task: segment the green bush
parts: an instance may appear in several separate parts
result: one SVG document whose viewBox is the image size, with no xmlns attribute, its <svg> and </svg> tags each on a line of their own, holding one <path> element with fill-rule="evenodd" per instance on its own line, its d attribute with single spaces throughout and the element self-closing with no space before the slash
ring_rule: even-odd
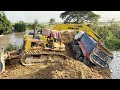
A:
<svg viewBox="0 0 120 90">
<path fill-rule="evenodd" d="M 26 30 L 26 24 L 22 21 L 18 21 L 20 22 L 15 23 L 14 27 L 15 31 L 20 32 L 22 32 Z"/>
<path fill-rule="evenodd" d="M 114 24 L 110 26 L 99 26 L 93 27 L 96 33 L 98 33 L 99 36 L 102 37 L 105 43 L 106 47 L 112 50 L 116 50 L 120 49 L 120 26 L 116 24 Z"/>
<path fill-rule="evenodd" d="M 120 40 L 118 39 L 112 38 L 114 39 L 106 39 L 105 42 L 106 47 L 113 50 L 117 50 L 120 49 Z"/>
<path fill-rule="evenodd" d="M 6 47 L 5 51 L 9 51 L 16 50 L 17 49 L 17 45 L 15 43 L 14 45 L 10 44 L 9 44 L 7 48 Z"/>
</svg>

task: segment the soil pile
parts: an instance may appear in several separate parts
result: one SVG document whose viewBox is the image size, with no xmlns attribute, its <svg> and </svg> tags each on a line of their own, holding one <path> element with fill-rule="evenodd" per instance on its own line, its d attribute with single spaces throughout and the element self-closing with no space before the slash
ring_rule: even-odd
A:
<svg viewBox="0 0 120 90">
<path fill-rule="evenodd" d="M 64 61 L 61 61 L 56 63 L 52 63 L 48 62 L 42 63 L 32 66 L 27 66 L 27 67 L 19 65 L 14 66 L 11 70 L 9 66 L 9 70 L 6 70 L 5 73 L 4 73 L 0 75 L 1 80 L 2 78 L 7 79 L 105 79 L 109 78 L 110 73 L 103 70 L 101 70 L 97 68 L 90 68 L 88 67 L 84 64 L 79 61 L 75 60 L 68 60 Z"/>
</svg>

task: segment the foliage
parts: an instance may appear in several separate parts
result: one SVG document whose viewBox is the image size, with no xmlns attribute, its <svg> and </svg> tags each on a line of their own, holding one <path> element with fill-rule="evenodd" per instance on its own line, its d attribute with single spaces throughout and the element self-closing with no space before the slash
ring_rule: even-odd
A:
<svg viewBox="0 0 120 90">
<path fill-rule="evenodd" d="M 51 25 L 55 23 L 55 19 L 54 18 L 50 18 L 50 21 L 49 22 Z"/>
<path fill-rule="evenodd" d="M 64 21 L 64 23 L 75 23 L 88 22 L 93 22 L 91 23 L 96 22 L 97 22 L 100 17 L 100 16 L 96 14 L 91 11 L 66 11 L 60 14 L 60 19 L 61 17 Z"/>
<path fill-rule="evenodd" d="M 8 33 L 12 31 L 12 24 L 11 23 L 7 18 L 4 12 L 2 11 L 0 11 L 0 29 L 4 31 L 4 33 Z"/>
<path fill-rule="evenodd" d="M 27 24 L 26 27 L 27 30 L 32 30 L 33 28 L 32 24 Z"/>
<path fill-rule="evenodd" d="M 95 30 L 103 39 L 107 48 L 114 50 L 120 49 L 120 26 L 116 24 L 113 24 L 109 26 L 98 26 L 94 27 Z"/>
<path fill-rule="evenodd" d="M 7 48 L 6 47 L 5 51 L 9 51 L 16 50 L 17 49 L 17 45 L 15 43 L 14 45 L 10 44 L 9 44 Z"/>
<path fill-rule="evenodd" d="M 38 20 L 36 18 L 33 24 L 33 29 L 38 30 L 39 26 Z"/>
<path fill-rule="evenodd" d="M 39 28 L 43 29 L 47 27 L 46 26 L 41 24 L 39 24 Z"/>
<path fill-rule="evenodd" d="M 14 28 L 14 30 L 18 32 L 22 32 L 26 30 L 26 24 L 22 21 L 18 21 L 20 22 L 15 23 Z"/>
</svg>

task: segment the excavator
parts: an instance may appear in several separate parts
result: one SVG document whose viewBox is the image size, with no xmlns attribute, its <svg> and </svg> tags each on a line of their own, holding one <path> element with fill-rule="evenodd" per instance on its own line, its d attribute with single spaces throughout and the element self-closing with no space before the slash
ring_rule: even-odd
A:
<svg viewBox="0 0 120 90">
<path fill-rule="evenodd" d="M 75 57 L 75 59 L 77 59 L 84 62 L 85 60 L 97 66 L 103 67 L 108 67 L 108 65 L 113 58 L 113 54 L 102 44 L 102 38 L 89 27 L 85 24 L 59 24 L 55 26 L 54 26 L 53 30 L 44 30 L 43 33 L 39 34 L 36 34 L 35 37 L 31 37 L 30 35 L 26 33 L 24 36 L 23 43 L 22 47 L 18 48 L 17 50 L 13 51 L 4 52 L 4 49 L 2 50 L 0 58 L 0 73 L 4 72 L 5 70 L 5 61 L 8 60 L 15 59 L 19 59 L 22 65 L 33 65 L 36 63 L 41 63 L 47 61 L 56 62 L 62 60 L 67 60 L 71 59 L 75 60 L 73 58 L 66 55 L 65 50 L 65 46 L 61 38 L 62 32 L 67 31 L 69 31 L 68 32 L 72 30 L 73 32 L 78 31 L 80 32 L 75 35 L 76 38 L 72 41 L 71 45 L 72 47 L 72 51 Z M 81 33 L 81 31 L 83 32 L 85 33 Z"/>
<path fill-rule="evenodd" d="M 72 48 L 73 52 L 75 58 L 83 62 L 88 65 L 94 65 L 92 64 L 102 67 L 109 67 L 109 64 L 112 60 L 114 58 L 112 52 L 105 47 L 103 40 L 96 32 L 89 27 L 89 25 L 87 25 L 85 23 L 81 24 L 60 24 L 55 26 L 54 29 L 55 30 L 72 30 L 74 31 L 75 30 L 80 32 L 76 34 L 74 39 L 71 44 L 72 44 Z"/>
</svg>

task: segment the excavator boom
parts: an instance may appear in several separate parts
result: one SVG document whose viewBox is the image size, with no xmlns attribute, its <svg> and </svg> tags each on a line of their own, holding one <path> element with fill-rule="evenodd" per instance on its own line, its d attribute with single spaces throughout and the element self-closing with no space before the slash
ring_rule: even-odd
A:
<svg viewBox="0 0 120 90">
<path fill-rule="evenodd" d="M 102 39 L 98 34 L 85 24 L 59 24 L 57 25 L 52 29 L 61 31 L 64 30 L 68 30 L 75 29 L 79 31 L 84 31 L 85 32 L 90 36 L 96 40 L 97 42 L 101 39 Z"/>
</svg>

